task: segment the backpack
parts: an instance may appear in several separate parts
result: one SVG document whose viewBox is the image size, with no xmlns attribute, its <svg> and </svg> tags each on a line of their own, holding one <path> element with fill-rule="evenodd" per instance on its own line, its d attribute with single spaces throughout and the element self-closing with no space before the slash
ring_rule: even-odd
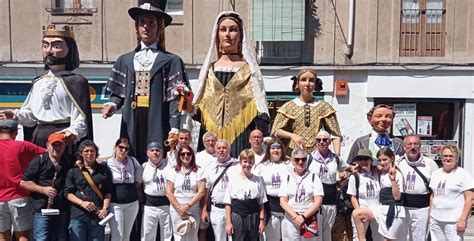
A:
<svg viewBox="0 0 474 241">
<path fill-rule="evenodd" d="M 347 192 L 349 181 L 350 176 L 344 180 L 339 181 L 338 184 L 338 196 L 336 205 L 337 209 L 337 212 L 342 215 L 349 215 L 352 213 L 353 207 L 350 198 L 351 195 L 347 194 Z M 359 191 L 358 189 L 360 185 L 360 179 L 358 173 L 352 174 L 353 175 L 355 179 L 356 189 L 356 198 L 358 199 L 359 195 Z"/>
</svg>

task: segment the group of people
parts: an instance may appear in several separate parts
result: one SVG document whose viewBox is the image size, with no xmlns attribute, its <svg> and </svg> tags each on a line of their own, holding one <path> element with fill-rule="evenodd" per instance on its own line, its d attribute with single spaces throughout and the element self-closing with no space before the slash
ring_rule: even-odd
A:
<svg viewBox="0 0 474 241">
<path fill-rule="evenodd" d="M 0 240 L 10 240 L 12 231 L 18 240 L 28 240 L 32 228 L 35 240 L 104 240 L 104 224 L 109 223 L 112 240 L 211 240 L 310 240 L 334 240 L 332 233 L 339 212 L 345 201 L 341 196 L 348 194 L 351 212 L 344 212 L 345 218 L 352 217 L 352 230 L 344 230 L 355 240 L 426 240 L 430 232 L 432 240 L 462 240 L 471 208 L 473 183 L 471 175 L 458 165 L 460 150 L 452 145 L 442 148 L 442 169 L 432 160 L 420 154 L 420 137 L 410 134 L 402 140 L 389 134 L 395 113 L 392 107 L 383 104 L 373 107 L 366 116 L 373 130 L 355 140 L 346 160 L 341 157 L 342 136 L 335 109 L 328 103 L 314 98 L 314 93 L 323 90 L 322 82 L 312 68 L 301 69 L 293 79 L 292 88 L 299 96 L 280 107 L 274 121 L 269 116 L 262 76 L 251 45 L 246 36 L 242 17 L 234 11 L 221 12 L 217 17 L 213 28 L 210 47 L 200 72 L 198 89 L 191 90 L 183 62 L 178 56 L 166 51 L 164 30 L 173 20 L 164 10 L 166 2 L 144 0 L 127 11 L 135 23 L 138 44 L 136 49 L 119 57 L 112 69 L 106 88 L 111 94 L 101 113 L 105 119 L 122 110 L 120 138 L 115 142 L 112 157 L 99 157 L 99 150 L 93 139 L 91 106 L 87 78 L 71 72 L 79 66 L 79 55 L 72 28 L 68 26 L 58 29 L 53 24 L 43 29 L 42 47 L 46 74 L 36 78 L 25 102 L 20 109 L 0 111 L 0 168 L 4 177 L 0 181 Z M 193 138 L 191 130 L 195 121 L 201 122 L 200 138 Z M 15 141 L 18 131 L 18 124 L 22 124 L 25 141 Z M 204 149 L 199 152 L 192 146 L 197 141 Z M 338 184 L 347 179 L 347 192 Z"/>
</svg>

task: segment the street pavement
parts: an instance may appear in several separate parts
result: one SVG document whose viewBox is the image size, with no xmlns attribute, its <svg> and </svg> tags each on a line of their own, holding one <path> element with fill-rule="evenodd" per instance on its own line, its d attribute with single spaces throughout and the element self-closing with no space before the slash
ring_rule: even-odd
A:
<svg viewBox="0 0 474 241">
<path fill-rule="evenodd" d="M 471 216 L 468 220 L 468 224 L 467 229 L 465 234 L 465 238 L 464 241 L 474 241 L 474 216 Z"/>
</svg>

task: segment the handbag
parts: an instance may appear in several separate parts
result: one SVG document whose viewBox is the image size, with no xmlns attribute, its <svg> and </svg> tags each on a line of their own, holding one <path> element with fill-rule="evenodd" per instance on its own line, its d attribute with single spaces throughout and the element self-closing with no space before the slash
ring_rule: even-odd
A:
<svg viewBox="0 0 474 241">
<path fill-rule="evenodd" d="M 211 205 L 212 205 L 211 201 L 211 197 L 213 190 L 217 184 L 221 179 L 226 172 L 232 164 L 228 164 L 230 165 L 227 165 L 220 175 L 219 175 L 213 184 L 208 193 L 207 204 L 207 211 L 209 212 L 211 209 Z"/>
<path fill-rule="evenodd" d="M 313 238 L 319 236 L 319 231 L 317 218 L 316 214 L 315 214 L 305 219 L 306 228 L 300 228 L 300 235 L 304 238 Z"/>
</svg>

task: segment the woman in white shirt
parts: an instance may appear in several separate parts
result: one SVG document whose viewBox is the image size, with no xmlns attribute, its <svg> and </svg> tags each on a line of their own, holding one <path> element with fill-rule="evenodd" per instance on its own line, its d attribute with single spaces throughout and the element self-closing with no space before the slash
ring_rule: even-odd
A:
<svg viewBox="0 0 474 241">
<path fill-rule="evenodd" d="M 318 175 L 308 170 L 307 163 L 307 153 L 304 149 L 296 148 L 292 151 L 291 159 L 295 170 L 290 172 L 283 179 L 279 192 L 280 202 L 281 206 L 285 212 L 285 218 L 282 222 L 282 241 L 316 240 L 317 230 L 312 224 L 316 219 L 316 213 L 322 205 L 322 199 L 324 195 L 323 187 Z"/>
<path fill-rule="evenodd" d="M 467 219 L 471 211 L 473 194 L 472 189 L 474 188 L 472 176 L 464 169 L 458 166 L 459 155 L 460 149 L 451 145 L 443 146 L 442 153 L 442 167 L 432 173 L 431 177 L 430 186 L 433 191 L 431 197 L 430 229 L 431 239 L 434 241 L 448 240 L 452 241 L 463 240 L 467 224 Z"/>
<path fill-rule="evenodd" d="M 353 214 L 353 221 L 358 220 L 363 220 L 363 222 L 353 224 L 353 240 L 358 241 L 365 240 L 365 232 L 368 226 L 370 225 L 372 233 L 372 237 L 374 241 L 379 241 L 383 240 L 383 236 L 378 233 L 378 224 L 374 217 L 376 217 L 379 212 L 381 205 L 379 201 L 380 188 L 379 175 L 376 167 L 373 166 L 372 152 L 368 149 L 361 149 L 353 159 L 352 162 L 357 164 L 357 172 L 350 176 L 348 186 L 347 194 L 351 196 L 351 203 L 354 208 Z M 360 213 L 365 213 L 369 215 L 361 215 Z M 361 230 L 360 234 L 357 230 Z"/>
<path fill-rule="evenodd" d="M 198 241 L 198 235 L 197 237 L 198 228 L 195 228 L 183 235 L 178 235 L 176 228 L 176 224 L 181 220 L 189 219 L 187 217 L 192 216 L 196 222 L 196 227 L 199 227 L 200 221 L 200 201 L 205 193 L 205 178 L 203 173 L 203 169 L 196 165 L 194 150 L 189 146 L 182 146 L 178 149 L 177 156 L 177 164 L 174 170 L 170 172 L 167 178 L 166 196 L 167 196 L 171 204 L 170 213 L 173 225 L 174 241 Z"/>
<path fill-rule="evenodd" d="M 111 197 L 111 212 L 114 214 L 114 218 L 110 220 L 111 240 L 114 241 L 126 241 L 130 240 L 130 236 L 139 208 L 139 200 L 142 200 L 142 192 L 137 190 L 142 190 L 141 184 L 143 168 L 135 158 L 129 155 L 130 144 L 127 138 L 119 138 L 114 145 L 114 152 L 112 156 L 106 160 L 108 166 L 112 174 L 113 188 Z"/>
<path fill-rule="evenodd" d="M 277 139 L 272 139 L 267 144 L 266 152 L 261 163 L 257 164 L 254 173 L 261 177 L 265 185 L 268 201 L 265 208 L 270 211 L 270 217 L 265 217 L 268 219 L 265 230 L 266 240 L 281 240 L 281 224 L 284 217 L 284 211 L 281 206 L 279 196 L 278 196 L 282 180 L 282 179 L 286 177 L 289 171 L 293 169 L 293 167 L 287 159 L 283 142 Z"/>
<path fill-rule="evenodd" d="M 229 181 L 223 201 L 226 205 L 226 233 L 231 236 L 233 241 L 251 241 L 258 240 L 259 233 L 263 233 L 265 229 L 264 216 L 264 204 L 267 200 L 265 188 L 263 182 L 260 177 L 252 174 L 252 169 L 255 162 L 255 155 L 253 151 L 249 149 L 241 151 L 239 158 L 242 171 L 233 173 L 229 178 Z"/>
<path fill-rule="evenodd" d="M 390 148 L 382 147 L 377 153 L 377 157 L 379 162 L 380 172 L 380 188 L 379 201 L 381 205 L 375 205 L 380 208 L 375 212 L 371 212 L 376 208 L 366 208 L 362 207 L 353 211 L 354 221 L 357 231 L 360 240 L 365 240 L 365 229 L 364 222 L 366 222 L 370 219 L 375 219 L 379 225 L 378 232 L 384 237 L 385 241 L 402 239 L 400 231 L 404 224 L 405 210 L 402 204 L 403 180 L 403 176 L 394 164 L 395 158 L 395 154 Z M 376 232 L 376 230 L 372 230 L 372 232 Z"/>
</svg>

